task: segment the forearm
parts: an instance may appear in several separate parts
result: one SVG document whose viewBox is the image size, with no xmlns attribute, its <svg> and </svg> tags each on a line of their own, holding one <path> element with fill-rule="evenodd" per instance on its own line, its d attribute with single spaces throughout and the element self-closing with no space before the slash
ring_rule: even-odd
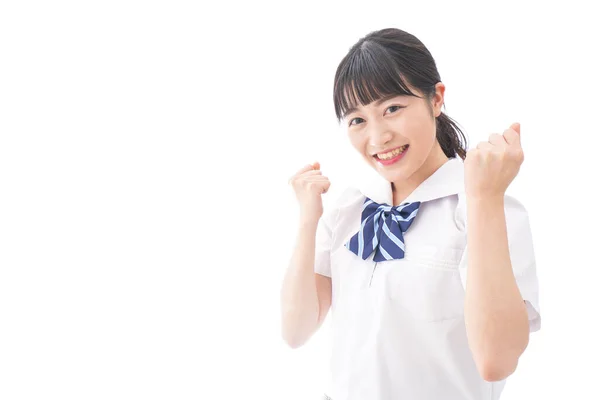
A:
<svg viewBox="0 0 600 400">
<path fill-rule="evenodd" d="M 467 282 L 465 300 L 465 319 L 469 345 L 481 373 L 486 380 L 499 380 L 505 378 L 515 370 L 519 357 L 528 345 L 529 333 L 527 311 L 514 276 L 510 259 L 504 208 L 504 196 L 493 198 L 467 198 L 468 248 L 468 257 Z"/>
<path fill-rule="evenodd" d="M 319 303 L 315 279 L 314 269 L 317 222 L 311 221 L 301 221 L 295 247 L 288 267 L 285 274 L 281 290 L 282 335 L 285 341 L 292 347 L 297 347 L 303 344 L 315 330 L 318 324 L 319 316 Z"/>
</svg>

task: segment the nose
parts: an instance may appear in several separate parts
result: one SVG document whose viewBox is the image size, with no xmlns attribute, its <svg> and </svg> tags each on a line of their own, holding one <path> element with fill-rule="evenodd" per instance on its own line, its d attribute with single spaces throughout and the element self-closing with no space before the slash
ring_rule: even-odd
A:
<svg viewBox="0 0 600 400">
<path fill-rule="evenodd" d="M 383 149 L 391 140 L 393 136 L 392 132 L 383 125 L 379 125 L 377 126 L 373 126 L 369 136 L 370 145 L 375 149 Z"/>
</svg>

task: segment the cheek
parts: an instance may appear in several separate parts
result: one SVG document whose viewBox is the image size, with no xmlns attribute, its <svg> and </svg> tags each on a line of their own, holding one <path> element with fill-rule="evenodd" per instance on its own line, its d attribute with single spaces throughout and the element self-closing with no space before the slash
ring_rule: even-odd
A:
<svg viewBox="0 0 600 400">
<path fill-rule="evenodd" d="M 423 115 L 420 113 L 410 118 L 406 118 L 405 135 L 412 144 L 422 144 L 428 146 L 435 140 L 435 121 L 427 114 Z"/>
<path fill-rule="evenodd" d="M 348 137 L 352 146 L 353 147 L 358 151 L 362 153 L 365 149 L 366 144 L 365 140 L 361 136 L 357 134 L 350 133 L 349 132 Z"/>
</svg>

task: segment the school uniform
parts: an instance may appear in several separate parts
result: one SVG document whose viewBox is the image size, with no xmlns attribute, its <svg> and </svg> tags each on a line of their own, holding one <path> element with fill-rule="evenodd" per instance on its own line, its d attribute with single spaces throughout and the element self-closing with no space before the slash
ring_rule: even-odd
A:
<svg viewBox="0 0 600 400">
<path fill-rule="evenodd" d="M 331 332 L 331 389 L 325 394 L 334 400 L 389 400 L 400 399 L 423 400 L 497 400 L 506 381 L 488 382 L 481 378 L 468 345 L 463 311 L 467 273 L 466 197 L 464 191 L 464 164 L 462 158 L 449 159 L 402 202 L 419 205 L 402 237 L 403 257 L 389 260 L 389 249 L 376 249 L 363 260 L 373 237 L 364 237 L 357 242 L 367 205 L 393 205 L 391 184 L 382 178 L 345 190 L 336 202 L 324 212 L 317 229 L 315 271 L 332 279 Z M 541 325 L 536 266 L 527 211 L 514 197 L 505 196 L 505 209 L 511 262 L 517 283 L 528 310 L 530 332 L 538 331 Z M 386 213 L 379 215 L 382 223 Z"/>
</svg>

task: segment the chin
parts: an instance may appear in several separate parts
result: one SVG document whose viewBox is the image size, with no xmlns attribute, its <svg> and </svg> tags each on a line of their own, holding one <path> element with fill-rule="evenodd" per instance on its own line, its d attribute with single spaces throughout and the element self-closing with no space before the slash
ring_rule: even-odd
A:
<svg viewBox="0 0 600 400">
<path fill-rule="evenodd" d="M 418 171 L 420 167 L 413 164 L 408 164 L 400 166 L 395 170 L 388 170 L 378 169 L 379 174 L 383 177 L 390 182 L 398 182 L 407 181 Z"/>
</svg>

